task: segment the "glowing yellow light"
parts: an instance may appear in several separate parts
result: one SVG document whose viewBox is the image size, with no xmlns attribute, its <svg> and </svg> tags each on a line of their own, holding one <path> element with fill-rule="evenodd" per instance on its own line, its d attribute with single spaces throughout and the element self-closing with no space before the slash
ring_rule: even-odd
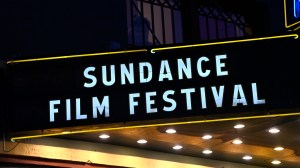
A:
<svg viewBox="0 0 300 168">
<path fill-rule="evenodd" d="M 170 123 L 154 124 L 143 125 L 131 126 L 123 126 L 119 127 L 105 128 L 88 130 L 74 131 L 70 132 L 70 134 L 84 133 L 88 133 L 104 131 L 117 130 L 125 129 L 138 128 L 156 127 L 165 126 L 179 125 L 190 124 L 204 123 L 213 122 L 230 121 L 237 120 L 256 119 L 263 118 L 282 117 L 287 116 L 291 116 L 300 115 L 300 111 L 299 113 L 295 113 L 277 114 L 273 114 L 257 116 L 248 116 L 244 117 L 228 118 L 217 119 L 205 120 L 192 121 L 180 122 L 174 122 Z M 51 134 L 42 134 L 27 136 L 22 136 L 10 138 L 12 142 L 20 140 L 37 138 L 54 136 L 63 135 L 65 135 L 62 133 L 55 133 Z"/>
<path fill-rule="evenodd" d="M 280 151 L 284 150 L 284 148 L 280 146 L 276 147 L 273 149 L 276 151 Z"/>
<path fill-rule="evenodd" d="M 171 134 L 177 133 L 176 132 L 176 130 L 174 129 L 168 129 L 167 128 L 166 133 Z"/>
<path fill-rule="evenodd" d="M 207 140 L 212 138 L 212 136 L 207 134 L 208 135 L 205 135 L 201 138 Z"/>
<path fill-rule="evenodd" d="M 209 154 L 213 153 L 211 150 L 207 149 L 201 152 L 204 154 Z"/>
<path fill-rule="evenodd" d="M 294 39 L 298 39 L 298 34 L 290 34 L 288 35 L 272 36 L 266 37 L 254 38 L 238 40 L 224 41 L 218 42 L 206 43 L 190 45 L 186 45 L 169 47 L 157 48 L 151 49 L 150 53 L 154 53 L 157 51 L 175 49 L 184 48 L 197 47 L 215 45 L 225 44 L 234 43 L 245 42 L 252 41 L 265 40 L 281 38 L 286 38 L 293 37 Z M 8 61 L 7 64 L 17 63 L 30 62 L 45 61 L 49 60 L 66 59 L 83 57 L 98 56 L 106 55 L 121 54 L 131 53 L 138 52 L 147 52 L 147 49 L 141 49 L 139 50 L 129 50 L 125 51 L 105 52 L 101 53 L 83 54 L 76 55 L 62 56 L 53 57 L 39 58 L 30 59 L 16 60 Z M 299 27 L 295 29 L 295 30 L 300 28 L 300 27 Z"/>
<path fill-rule="evenodd" d="M 242 158 L 245 160 L 252 160 L 252 156 L 248 155 L 246 155 Z"/>
<path fill-rule="evenodd" d="M 146 144 L 147 142 L 147 140 L 143 139 L 141 139 L 137 141 L 137 143 L 142 144 Z"/>
<path fill-rule="evenodd" d="M 273 160 L 271 163 L 275 165 L 277 165 L 281 164 L 281 161 L 277 160 Z"/>
<path fill-rule="evenodd" d="M 300 26 L 296 28 L 293 30 L 295 31 L 297 30 L 300 29 Z"/>
<path fill-rule="evenodd" d="M 110 136 L 106 134 L 102 134 L 98 137 L 102 139 L 106 139 L 110 138 Z"/>
<path fill-rule="evenodd" d="M 70 131 L 63 131 L 62 134 L 70 134 L 72 132 Z"/>
<path fill-rule="evenodd" d="M 276 128 L 272 128 L 267 131 L 272 134 L 276 134 L 280 132 L 280 130 Z"/>
<path fill-rule="evenodd" d="M 236 139 L 232 141 L 232 143 L 238 145 L 243 143 L 243 141 L 239 139 Z"/>
<path fill-rule="evenodd" d="M 234 43 L 247 42 L 251 41 L 266 40 L 282 38 L 288 38 L 293 37 L 294 39 L 298 39 L 298 34 L 291 34 L 289 35 L 272 36 L 268 37 L 255 38 L 245 39 L 238 40 L 224 41 L 219 42 L 205 43 L 199 44 L 187 45 L 177 46 L 169 47 L 157 48 L 151 49 L 150 53 L 156 53 L 156 51 L 168 50 L 175 49 L 189 48 L 194 47 L 198 47 L 214 45 L 227 44 Z"/>
<path fill-rule="evenodd" d="M 245 127 L 245 125 L 243 124 L 238 124 L 233 127 L 236 129 L 240 129 Z"/>
<path fill-rule="evenodd" d="M 173 146 L 174 151 L 175 150 L 179 150 L 183 148 L 184 147 L 180 145 L 177 145 Z"/>
<path fill-rule="evenodd" d="M 30 62 L 43 61 L 52 60 L 65 59 L 76 58 L 85 57 L 98 56 L 109 55 L 118 54 L 122 54 L 138 52 L 147 52 L 147 50 L 145 49 L 141 49 L 139 50 L 133 50 L 123 51 L 107 52 L 100 53 L 84 54 L 75 55 L 63 56 L 52 57 L 40 58 L 29 59 L 17 60 L 8 61 L 7 64 L 17 63 Z"/>
</svg>

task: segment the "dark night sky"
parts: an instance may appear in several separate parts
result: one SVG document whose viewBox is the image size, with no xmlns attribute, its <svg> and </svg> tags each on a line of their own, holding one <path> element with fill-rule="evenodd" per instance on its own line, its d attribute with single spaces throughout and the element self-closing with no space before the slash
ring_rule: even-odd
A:
<svg viewBox="0 0 300 168">
<path fill-rule="evenodd" d="M 1 28 L 1 55 L 8 58 L 23 57 L 39 57 L 86 53 L 97 52 L 108 49 L 111 41 L 120 42 L 122 48 L 126 41 L 126 6 L 124 0 L 105 1 L 93 0 L 86 1 L 78 0 L 42 0 L 7 0 L 1 2 L 0 6 Z"/>
</svg>

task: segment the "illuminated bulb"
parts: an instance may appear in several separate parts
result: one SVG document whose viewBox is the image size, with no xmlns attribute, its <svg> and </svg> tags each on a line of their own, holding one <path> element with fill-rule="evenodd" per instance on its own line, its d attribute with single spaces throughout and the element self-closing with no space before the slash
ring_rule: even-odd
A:
<svg viewBox="0 0 300 168">
<path fill-rule="evenodd" d="M 252 158 L 252 156 L 247 155 L 242 158 L 245 160 L 251 160 Z"/>
<path fill-rule="evenodd" d="M 269 133 L 275 134 L 280 132 L 280 130 L 276 128 L 271 128 L 270 130 L 269 128 Z"/>
<path fill-rule="evenodd" d="M 62 134 L 70 134 L 72 132 L 70 131 L 63 131 Z"/>
<path fill-rule="evenodd" d="M 148 143 L 147 142 L 147 140 L 143 139 L 141 139 L 137 141 L 137 143 L 142 144 Z"/>
<path fill-rule="evenodd" d="M 281 164 L 281 161 L 277 160 L 273 160 L 271 163 L 275 165 Z"/>
<path fill-rule="evenodd" d="M 201 138 L 207 140 L 212 138 L 212 136 L 210 135 L 205 135 Z"/>
<path fill-rule="evenodd" d="M 238 124 L 233 127 L 236 129 L 240 129 L 245 127 L 246 126 L 242 124 Z"/>
<path fill-rule="evenodd" d="M 172 134 L 176 133 L 176 130 L 174 129 L 168 129 L 167 128 L 166 133 Z"/>
<path fill-rule="evenodd" d="M 242 144 L 243 142 L 239 139 L 235 139 L 235 141 L 234 139 L 232 143 L 235 144 Z"/>
<path fill-rule="evenodd" d="M 204 154 L 211 154 L 213 152 L 210 150 L 205 150 L 201 152 Z"/>
<path fill-rule="evenodd" d="M 183 148 L 181 145 L 176 145 L 174 146 L 173 147 L 174 150 L 179 150 Z"/>
<path fill-rule="evenodd" d="M 284 148 L 279 146 L 280 147 L 275 147 L 274 150 L 276 151 L 280 151 L 284 150 Z"/>
<path fill-rule="evenodd" d="M 99 138 L 104 139 L 108 139 L 110 136 L 106 134 L 103 134 L 99 136 Z"/>
</svg>

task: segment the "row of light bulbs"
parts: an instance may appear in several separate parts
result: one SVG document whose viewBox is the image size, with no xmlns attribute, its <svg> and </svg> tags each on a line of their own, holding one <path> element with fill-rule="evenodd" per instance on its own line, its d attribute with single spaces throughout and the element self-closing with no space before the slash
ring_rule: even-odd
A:
<svg viewBox="0 0 300 168">
<path fill-rule="evenodd" d="M 276 128 L 271 128 L 267 131 L 272 134 L 276 134 L 280 132 L 280 130 Z M 242 140 L 238 139 L 235 139 L 231 142 L 234 144 L 238 145 L 243 143 Z M 207 140 L 212 139 L 212 135 L 207 134 L 203 136 L 202 135 L 202 139 Z M 213 153 L 213 151 L 209 149 L 206 149 L 202 151 L 202 153 L 208 155 Z M 98 137 L 102 139 L 107 139 L 111 137 L 107 134 L 102 134 Z M 236 129 L 241 129 L 245 127 L 245 125 L 243 124 L 238 124 L 233 127 Z M 176 130 L 174 129 L 168 129 L 167 128 L 166 133 L 171 134 L 175 134 L 176 132 Z M 140 139 L 136 141 L 138 142 L 136 143 L 142 144 L 146 144 L 147 142 L 147 140 L 145 139 Z M 180 145 L 176 145 L 172 147 L 175 150 L 179 150 L 183 148 L 184 147 Z M 251 160 L 253 159 L 252 156 L 248 155 L 246 155 L 242 157 L 244 158 L 242 159 L 247 160 Z M 271 163 L 275 165 L 281 164 L 281 161 L 277 160 L 272 160 Z M 278 146 L 273 149 L 276 151 L 280 151 L 284 150 L 284 148 L 280 146 Z"/>
</svg>

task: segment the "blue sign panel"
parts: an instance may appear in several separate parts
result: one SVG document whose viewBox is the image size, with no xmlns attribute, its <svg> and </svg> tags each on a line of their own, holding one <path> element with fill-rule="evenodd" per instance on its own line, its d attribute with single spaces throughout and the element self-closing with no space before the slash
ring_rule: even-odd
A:
<svg viewBox="0 0 300 168">
<path fill-rule="evenodd" d="M 299 18 L 300 16 L 300 0 L 294 0 L 294 16 L 295 18 Z"/>
<path fill-rule="evenodd" d="M 289 29 L 298 29 L 300 22 L 300 1 L 298 0 L 283 0 L 284 2 L 284 13 L 285 23 L 285 27 Z"/>
</svg>

